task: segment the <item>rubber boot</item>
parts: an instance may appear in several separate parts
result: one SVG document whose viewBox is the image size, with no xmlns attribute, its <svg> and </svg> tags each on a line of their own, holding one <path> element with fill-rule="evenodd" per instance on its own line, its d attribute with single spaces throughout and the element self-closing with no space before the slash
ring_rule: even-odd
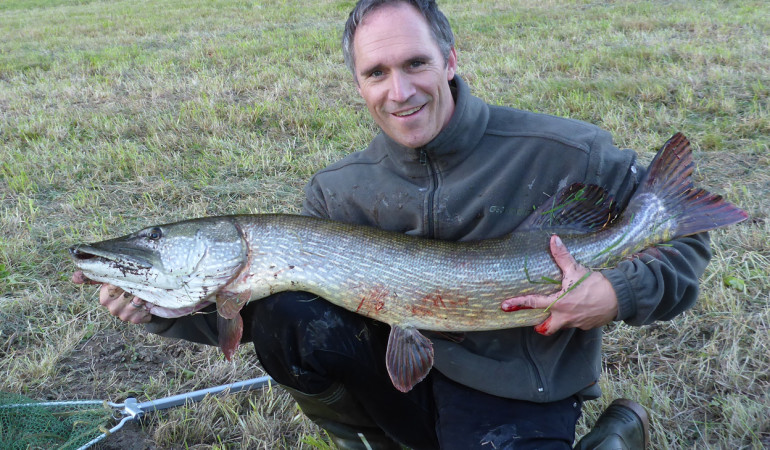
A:
<svg viewBox="0 0 770 450">
<path fill-rule="evenodd" d="M 627 399 L 616 399 L 611 404 L 601 415 L 590 432 L 582 438 L 574 448 L 576 450 L 587 450 L 591 449 L 604 450 L 639 450 L 649 448 L 649 421 L 647 413 L 643 407 L 637 403 Z"/>
<path fill-rule="evenodd" d="M 308 394 L 284 386 L 285 390 L 290 393 L 305 415 L 326 431 L 337 448 L 343 450 L 401 450 L 401 446 L 391 439 L 371 420 L 358 401 L 340 384 L 335 384 L 323 392 L 316 394 Z"/>
</svg>

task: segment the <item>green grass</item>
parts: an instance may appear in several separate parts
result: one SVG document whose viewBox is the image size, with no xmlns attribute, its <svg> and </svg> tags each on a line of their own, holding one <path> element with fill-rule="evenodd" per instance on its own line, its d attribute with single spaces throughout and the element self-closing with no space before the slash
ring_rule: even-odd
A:
<svg viewBox="0 0 770 450">
<path fill-rule="evenodd" d="M 249 348 L 228 364 L 215 349 L 148 336 L 139 328 L 118 322 L 97 304 L 95 288 L 74 286 L 68 280 L 73 270 L 65 250 L 71 244 L 119 235 L 147 225 L 203 215 L 264 212 L 298 212 L 306 179 L 325 165 L 365 146 L 376 130 L 343 65 L 338 41 L 352 1 L 148 1 L 8 0 L 0 3 L 0 234 L 0 376 L 4 389 L 38 398 L 154 398 L 262 374 Z M 724 195 L 749 211 L 751 221 L 713 234 L 714 259 L 703 278 L 700 303 L 675 320 L 646 327 L 610 326 L 605 339 L 604 397 L 587 405 L 578 432 L 583 433 L 612 398 L 624 396 L 642 402 L 651 412 L 654 448 L 761 448 L 770 446 L 770 374 L 770 232 L 768 222 L 770 179 L 770 22 L 765 1 L 529 1 L 507 2 L 441 0 L 457 36 L 460 72 L 477 95 L 493 103 L 587 120 L 613 132 L 618 146 L 636 149 L 646 162 L 673 132 L 683 131 L 695 145 L 696 183 Z M 233 448 L 322 448 L 323 433 L 306 420 L 278 387 L 259 395 L 239 394 L 151 416 L 141 432 L 160 447 Z"/>
</svg>

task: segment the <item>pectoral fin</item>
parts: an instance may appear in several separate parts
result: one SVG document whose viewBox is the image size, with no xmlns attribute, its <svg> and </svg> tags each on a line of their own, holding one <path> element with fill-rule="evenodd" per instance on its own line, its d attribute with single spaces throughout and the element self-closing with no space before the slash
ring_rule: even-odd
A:
<svg viewBox="0 0 770 450">
<path fill-rule="evenodd" d="M 386 353 L 386 366 L 393 384 L 400 392 L 408 392 L 418 383 L 426 377 L 433 365 L 434 355 L 431 341 L 423 335 L 415 328 L 411 326 L 401 326 L 395 325 L 391 327 Z"/>
<path fill-rule="evenodd" d="M 243 307 L 248 301 L 251 295 L 250 291 L 234 293 L 224 290 L 216 293 L 216 300 L 218 315 L 217 325 L 218 329 L 218 343 L 226 358 L 229 361 L 239 346 L 243 333 L 243 322 L 240 312 Z"/>
<path fill-rule="evenodd" d="M 228 319 L 218 314 L 217 326 L 218 328 L 218 343 L 225 357 L 229 362 L 238 348 L 243 334 L 243 321 L 239 313 L 232 319 Z"/>
<path fill-rule="evenodd" d="M 250 300 L 251 294 L 250 290 L 238 293 L 231 292 L 226 290 L 222 290 L 216 294 L 216 301 L 218 313 L 222 316 L 228 319 L 232 319 L 240 315 L 240 311 L 246 304 Z"/>
</svg>

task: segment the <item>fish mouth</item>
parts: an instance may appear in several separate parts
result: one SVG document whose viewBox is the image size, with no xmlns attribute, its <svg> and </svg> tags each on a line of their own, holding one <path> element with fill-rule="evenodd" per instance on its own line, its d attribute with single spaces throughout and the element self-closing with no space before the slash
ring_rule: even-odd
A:
<svg viewBox="0 0 770 450">
<path fill-rule="evenodd" d="M 85 244 L 81 244 L 69 248 L 70 255 L 76 264 L 91 262 L 113 263 L 122 266 L 130 267 L 133 269 L 151 269 L 152 265 L 148 260 L 135 254 L 136 250 L 131 248 L 120 248 L 116 250 L 124 252 L 118 253 L 103 250 L 93 246 Z"/>
</svg>

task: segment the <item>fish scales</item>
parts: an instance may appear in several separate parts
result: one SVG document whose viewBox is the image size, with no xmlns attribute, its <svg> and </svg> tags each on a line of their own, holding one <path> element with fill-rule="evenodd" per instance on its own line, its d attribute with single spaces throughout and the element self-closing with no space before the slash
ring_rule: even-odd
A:
<svg viewBox="0 0 770 450">
<path fill-rule="evenodd" d="M 278 215 L 264 215 L 256 218 L 247 216 L 234 217 L 243 230 L 247 241 L 262 244 L 250 246 L 248 282 L 254 299 L 283 290 L 307 290 L 346 308 L 390 324 L 401 323 L 411 324 L 426 330 L 447 331 L 469 331 L 517 326 L 521 316 L 503 313 L 500 309 L 500 300 L 530 284 L 528 292 L 552 292 L 559 289 L 552 284 L 531 284 L 523 276 L 524 258 L 510 258 L 518 252 L 536 253 L 530 247 L 543 245 L 503 239 L 451 245 L 434 245 L 442 241 L 422 239 L 395 233 L 298 216 Z M 552 278 L 560 278 L 560 271 L 545 251 L 538 251 L 544 255 L 529 262 L 536 277 L 542 271 Z M 413 316 L 415 312 L 422 313 L 417 321 Z"/>
</svg>

